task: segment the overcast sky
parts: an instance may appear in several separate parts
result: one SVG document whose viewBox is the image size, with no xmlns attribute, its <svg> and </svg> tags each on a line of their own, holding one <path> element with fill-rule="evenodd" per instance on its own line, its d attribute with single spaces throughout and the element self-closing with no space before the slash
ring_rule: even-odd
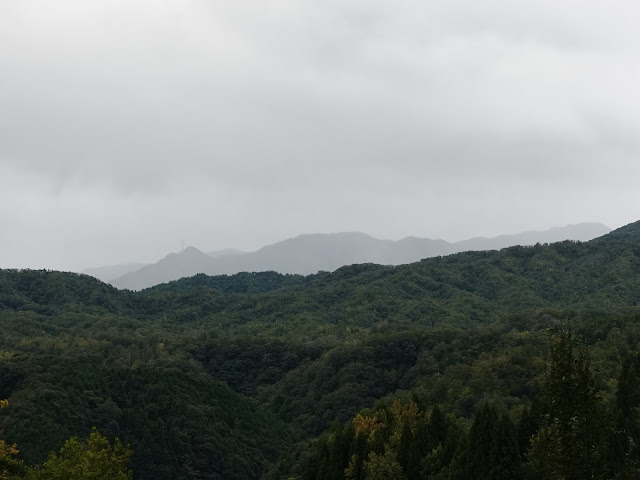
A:
<svg viewBox="0 0 640 480">
<path fill-rule="evenodd" d="M 73 269 L 131 261 L 154 261 L 185 243 L 206 250 L 230 247 L 248 250 L 302 233 L 360 231 L 382 238 L 398 239 L 409 235 L 453 240 L 593 221 L 615 228 L 640 218 L 640 4 L 635 0 L 542 0 L 523 2 L 511 0 L 210 0 L 206 1 L 108 0 L 0 0 L 0 267 Z"/>
</svg>

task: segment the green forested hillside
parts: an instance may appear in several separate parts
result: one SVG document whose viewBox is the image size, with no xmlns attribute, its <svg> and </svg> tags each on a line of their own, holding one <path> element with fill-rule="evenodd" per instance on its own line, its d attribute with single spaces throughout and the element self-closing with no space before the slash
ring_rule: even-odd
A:
<svg viewBox="0 0 640 480">
<path fill-rule="evenodd" d="M 530 438 L 556 439 L 552 414 L 545 405 L 549 388 L 550 330 L 571 328 L 587 350 L 595 397 L 620 452 L 631 455 L 627 438 L 611 432 L 634 432 L 635 423 L 618 428 L 616 413 L 622 408 L 618 384 L 626 364 L 638 350 L 640 335 L 640 224 L 636 223 L 588 243 L 567 242 L 486 252 L 470 252 L 394 267 L 355 265 L 306 277 L 266 273 L 213 277 L 199 275 L 139 292 L 120 291 L 88 276 L 60 272 L 0 270 L 0 399 L 9 398 L 9 406 L 0 413 L 0 428 L 8 442 L 16 442 L 26 464 L 40 463 L 71 436 L 87 437 L 95 425 L 103 435 L 131 444 L 133 477 L 141 479 L 346 478 L 414 478 L 485 478 L 459 468 L 473 443 L 501 450 L 510 455 L 509 445 L 491 443 L 491 436 L 475 434 L 483 421 L 485 430 L 502 429 L 517 437 L 519 465 L 539 472 L 525 461 L 532 447 L 542 459 L 544 441 L 530 444 Z M 452 429 L 450 440 L 427 438 L 433 421 L 440 422 L 440 430 Z M 598 478 L 613 478 L 615 463 L 611 454 Z M 627 394 L 627 408 L 634 412 L 636 398 Z M 367 444 L 370 433 L 378 431 L 381 436 Z M 385 427 L 374 427 L 383 416 Z"/>
</svg>

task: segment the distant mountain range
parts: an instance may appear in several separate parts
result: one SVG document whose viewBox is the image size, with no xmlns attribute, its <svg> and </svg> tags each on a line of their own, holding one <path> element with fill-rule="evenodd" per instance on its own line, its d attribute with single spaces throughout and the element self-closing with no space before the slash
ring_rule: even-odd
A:
<svg viewBox="0 0 640 480">
<path fill-rule="evenodd" d="M 130 263 L 108 266 L 89 268 L 82 271 L 82 273 L 95 277 L 104 282 L 111 283 L 113 280 L 132 272 L 135 272 L 150 264 L 132 262 Z M 224 250 L 219 250 L 207 252 L 207 255 L 213 258 L 217 258 L 228 255 L 237 255 L 247 253 L 240 250 L 234 249 L 222 249 Z"/>
<path fill-rule="evenodd" d="M 109 282 L 112 280 L 128 273 L 136 271 L 148 265 L 143 263 L 132 262 L 124 264 L 108 266 L 89 268 L 82 271 L 82 273 L 95 277 L 104 282 Z"/>
<path fill-rule="evenodd" d="M 107 282 L 121 289 L 141 290 L 158 284 L 201 273 L 210 275 L 233 274 L 244 271 L 250 272 L 269 271 L 306 275 L 320 271 L 332 271 L 345 265 L 364 263 L 395 265 L 410 263 L 426 258 L 473 250 L 496 250 L 516 245 L 533 245 L 537 243 L 550 243 L 566 240 L 587 241 L 608 233 L 611 229 L 599 223 L 582 223 L 543 231 L 530 231 L 512 235 L 504 235 L 492 238 L 479 237 L 457 242 L 411 237 L 396 241 L 376 239 L 363 233 L 305 234 L 264 247 L 254 252 L 246 252 L 230 249 L 205 253 L 194 247 L 189 247 L 178 253 L 172 253 L 153 264 L 130 264 L 88 269 L 83 272 Z"/>
</svg>

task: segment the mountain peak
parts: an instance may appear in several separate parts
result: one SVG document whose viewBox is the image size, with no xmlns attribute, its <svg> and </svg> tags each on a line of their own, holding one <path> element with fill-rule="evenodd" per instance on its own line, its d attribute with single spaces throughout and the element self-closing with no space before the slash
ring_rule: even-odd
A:
<svg viewBox="0 0 640 480">
<path fill-rule="evenodd" d="M 178 253 L 181 255 L 206 255 L 205 253 L 195 247 L 191 246 L 188 246 Z"/>
</svg>

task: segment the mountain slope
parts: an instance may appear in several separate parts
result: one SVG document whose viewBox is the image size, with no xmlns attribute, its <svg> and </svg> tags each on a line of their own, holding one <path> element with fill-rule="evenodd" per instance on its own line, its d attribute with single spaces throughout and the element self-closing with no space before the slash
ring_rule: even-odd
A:
<svg viewBox="0 0 640 480">
<path fill-rule="evenodd" d="M 559 242 L 565 240 L 588 241 L 606 234 L 612 231 L 607 227 L 598 223 L 582 223 L 561 227 L 556 227 L 543 231 L 529 231 L 511 235 L 503 235 L 492 238 L 485 238 L 479 237 L 454 243 L 454 250 L 457 252 L 467 251 L 492 250 L 497 250 L 517 245 L 525 246 L 530 245 Z"/>
<path fill-rule="evenodd" d="M 211 275 L 231 275 L 240 272 L 274 271 L 285 274 L 309 275 L 321 271 L 333 271 L 345 265 L 372 263 L 384 265 L 397 265 L 415 262 L 422 259 L 471 250 L 493 250 L 515 245 L 532 245 L 538 243 L 549 243 L 562 240 L 589 240 L 606 233 L 610 230 L 601 224 L 585 223 L 556 228 L 546 231 L 535 231 L 492 238 L 476 238 L 454 243 L 438 240 L 409 237 L 399 241 L 379 240 L 362 233 L 353 232 L 330 234 L 306 234 L 267 246 L 250 253 L 239 253 L 232 251 L 215 252 L 215 258 L 206 255 L 195 248 L 191 247 L 178 254 L 171 254 L 156 264 L 144 267 L 138 271 L 129 273 L 111 281 L 115 287 L 138 290 L 199 273 Z"/>
<path fill-rule="evenodd" d="M 396 264 L 407 257 L 416 259 L 449 253 L 448 244 L 441 240 L 418 239 L 417 246 L 409 240 L 398 242 L 376 239 L 364 234 L 355 232 L 353 233 L 319 234 L 306 234 L 262 248 L 255 252 L 239 256 L 220 258 L 217 263 L 218 273 L 232 274 L 241 271 L 267 271 L 272 270 L 284 273 L 306 275 L 320 271 L 332 271 L 342 266 L 359 263 Z"/>
<path fill-rule="evenodd" d="M 154 264 L 148 265 L 134 272 L 128 273 L 109 282 L 118 288 L 134 290 L 138 290 L 162 283 L 164 283 L 184 277 L 192 276 L 199 273 L 209 273 L 216 270 L 216 259 L 193 247 L 187 247 L 182 252 L 169 254 L 158 262 Z M 221 260 L 226 257 L 220 257 Z"/>
<path fill-rule="evenodd" d="M 633 223 L 626 225 L 611 232 L 601 237 L 594 240 L 595 243 L 602 242 L 627 242 L 634 243 L 640 240 L 640 221 L 638 221 Z"/>
<path fill-rule="evenodd" d="M 146 266 L 147 264 L 135 262 L 130 263 L 99 267 L 88 268 L 82 271 L 81 273 L 92 276 L 106 282 L 110 281 L 127 274 L 128 273 L 137 271 Z"/>
</svg>

